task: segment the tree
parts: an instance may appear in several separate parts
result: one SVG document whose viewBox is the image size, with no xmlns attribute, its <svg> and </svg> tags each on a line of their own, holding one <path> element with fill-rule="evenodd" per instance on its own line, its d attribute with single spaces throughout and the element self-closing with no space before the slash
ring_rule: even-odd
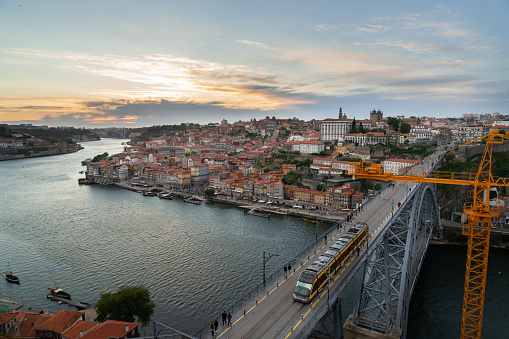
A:
<svg viewBox="0 0 509 339">
<path fill-rule="evenodd" d="M 392 117 L 388 117 L 387 123 L 394 131 L 398 131 L 398 129 L 400 121 L 399 119 Z"/>
<path fill-rule="evenodd" d="M 358 133 L 365 133 L 364 127 L 363 127 L 362 123 L 359 123 L 359 127 L 357 129 Z"/>
<path fill-rule="evenodd" d="M 404 134 L 409 133 L 411 129 L 411 125 L 409 123 L 403 122 L 400 127 L 400 132 Z"/>
<path fill-rule="evenodd" d="M 97 155 L 93 158 L 91 162 L 97 162 L 102 160 L 106 158 L 109 154 L 106 152 L 102 153 L 104 154 Z"/>
<path fill-rule="evenodd" d="M 149 326 L 154 310 L 155 305 L 150 298 L 150 293 L 148 289 L 142 285 L 131 287 L 124 285 L 115 293 L 104 293 L 100 295 L 100 300 L 95 304 L 95 309 L 97 313 L 97 317 L 94 321 L 102 322 L 109 320 L 115 320 L 129 322 L 135 322 L 135 317 L 144 326 Z"/>
<path fill-rule="evenodd" d="M 211 188 L 210 188 L 206 190 L 205 190 L 204 194 L 207 196 L 210 196 L 214 194 L 215 192 L 215 190 Z"/>
<path fill-rule="evenodd" d="M 352 122 L 352 126 L 350 132 L 351 133 L 357 133 L 356 123 L 356 119 L 354 118 Z"/>
</svg>

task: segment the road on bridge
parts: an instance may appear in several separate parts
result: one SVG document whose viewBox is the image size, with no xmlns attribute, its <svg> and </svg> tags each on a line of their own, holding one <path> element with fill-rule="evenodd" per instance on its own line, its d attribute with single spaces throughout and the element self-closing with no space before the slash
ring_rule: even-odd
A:
<svg viewBox="0 0 509 339">
<path fill-rule="evenodd" d="M 327 245 L 324 238 L 306 257 L 303 264 L 293 268 L 287 279 L 281 275 L 242 308 L 233 313 L 232 326 L 228 327 L 219 326 L 216 338 L 292 338 L 303 337 L 301 331 L 305 329 L 308 322 L 316 321 L 314 313 L 315 309 L 333 302 L 332 297 L 329 301 L 327 286 L 314 298 L 310 304 L 302 304 L 293 300 L 293 292 L 300 273 L 306 266 L 314 261 L 330 246 L 346 232 L 349 227 L 344 227 L 329 235 Z M 379 196 L 358 212 L 349 225 L 359 222 L 366 223 L 369 227 L 369 247 L 373 239 L 387 219 L 391 218 L 393 211 L 399 208 L 398 204 L 409 194 L 416 184 L 398 182 L 386 190 Z M 342 268 L 340 272 L 331 278 L 331 289 L 335 290 L 342 282 L 344 276 L 352 270 L 356 271 L 360 266 L 357 255 L 353 253 L 351 261 Z M 211 332 L 207 333 L 211 338 Z"/>
</svg>

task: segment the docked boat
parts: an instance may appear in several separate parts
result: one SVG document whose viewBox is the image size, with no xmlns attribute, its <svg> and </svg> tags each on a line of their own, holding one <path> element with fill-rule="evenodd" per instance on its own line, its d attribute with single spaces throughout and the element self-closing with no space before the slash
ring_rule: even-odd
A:
<svg viewBox="0 0 509 339">
<path fill-rule="evenodd" d="M 88 303 L 84 302 L 78 302 L 75 306 L 78 310 L 82 310 L 87 309 L 92 307 L 92 305 Z"/>
<path fill-rule="evenodd" d="M 70 294 L 62 290 L 61 288 L 56 287 L 54 288 L 48 288 L 48 289 L 52 295 L 58 297 L 71 300 L 71 298 Z"/>
<path fill-rule="evenodd" d="M 79 185 L 80 184 L 90 185 L 96 183 L 92 180 L 89 180 L 85 178 L 79 178 L 78 181 Z"/>
<path fill-rule="evenodd" d="M 201 201 L 196 198 L 197 197 L 192 196 L 188 198 L 186 198 L 185 197 L 184 202 L 191 203 L 196 205 L 200 205 L 201 203 Z"/>
<path fill-rule="evenodd" d="M 166 193 L 162 194 L 159 194 L 159 198 L 171 200 L 173 198 L 171 193 Z"/>
<path fill-rule="evenodd" d="M 145 196 L 155 196 L 158 194 L 152 191 L 144 191 L 141 193 Z"/>
<path fill-rule="evenodd" d="M 10 269 L 9 263 L 8 265 L 8 269 L 5 273 L 5 277 L 8 282 L 19 284 L 20 282 L 18 277 L 14 275 Z"/>
<path fill-rule="evenodd" d="M 88 164 L 90 164 L 93 159 L 91 158 L 87 158 L 89 159 L 84 159 L 86 160 L 81 161 L 81 164 L 84 166 Z"/>
</svg>

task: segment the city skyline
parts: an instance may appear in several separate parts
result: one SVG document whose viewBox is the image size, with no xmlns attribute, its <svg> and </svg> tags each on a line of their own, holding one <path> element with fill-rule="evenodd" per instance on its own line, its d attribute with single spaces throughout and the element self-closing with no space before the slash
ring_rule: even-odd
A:
<svg viewBox="0 0 509 339">
<path fill-rule="evenodd" d="M 247 4 L 228 1 L 175 3 L 164 1 L 139 2 L 135 1 L 40 2 L 8 1 L 0 3 L 0 106 L 0 123 L 29 123 L 53 126 L 69 125 L 80 127 L 135 127 L 167 124 L 220 122 L 223 118 L 231 122 L 267 116 L 281 118 L 296 117 L 303 120 L 335 118 L 340 106 L 349 118 L 368 119 L 370 110 L 381 109 L 385 116 L 412 116 L 459 117 L 465 113 L 508 113 L 509 75 L 507 57 L 509 4 L 502 1 L 474 2 L 448 1 L 412 4 L 402 1 L 350 3 L 265 1 Z"/>
</svg>

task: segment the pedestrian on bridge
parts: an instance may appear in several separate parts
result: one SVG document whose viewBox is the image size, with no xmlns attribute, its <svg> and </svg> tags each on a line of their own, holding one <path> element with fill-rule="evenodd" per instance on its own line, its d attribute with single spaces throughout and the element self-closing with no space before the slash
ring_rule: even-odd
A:
<svg viewBox="0 0 509 339">
<path fill-rule="evenodd" d="M 290 275 L 291 273 L 291 264 L 288 264 L 288 271 Z"/>
<path fill-rule="evenodd" d="M 286 280 L 287 277 L 287 265 L 284 265 L 284 274 Z"/>
<path fill-rule="evenodd" d="M 227 326 L 231 326 L 232 316 L 230 312 L 228 314 L 228 322 Z"/>
<path fill-rule="evenodd" d="M 218 322 L 217 317 L 214 321 L 214 328 L 215 332 L 217 332 L 218 326 Z"/>
<path fill-rule="evenodd" d="M 325 238 L 325 242 L 327 245 L 327 235 L 326 233 L 324 237 Z"/>
<path fill-rule="evenodd" d="M 222 325 L 224 326 L 226 324 L 227 316 L 226 312 L 224 311 L 223 310 L 222 317 Z"/>
<path fill-rule="evenodd" d="M 211 332 L 213 339 L 215 336 L 215 332 L 213 322 L 211 322 L 210 327 Z"/>
</svg>

